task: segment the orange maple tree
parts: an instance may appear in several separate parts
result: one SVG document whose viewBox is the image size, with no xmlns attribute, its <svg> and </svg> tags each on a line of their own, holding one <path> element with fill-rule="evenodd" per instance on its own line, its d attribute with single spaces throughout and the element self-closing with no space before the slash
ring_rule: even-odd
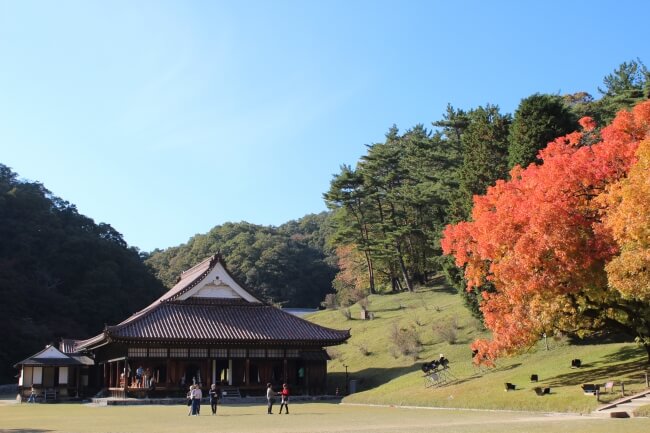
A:
<svg viewBox="0 0 650 433">
<path fill-rule="evenodd" d="M 620 112 L 610 125 L 602 129 L 600 141 L 594 139 L 594 122 L 590 119 L 581 119 L 583 129 L 555 140 L 538 153 L 543 164 L 513 168 L 509 181 L 499 181 L 482 196 L 475 196 L 471 221 L 448 226 L 443 233 L 442 247 L 445 254 L 453 254 L 458 266 L 463 267 L 469 291 L 489 280 L 495 288 L 493 293 L 484 292 L 481 307 L 486 326 L 492 331 L 492 340 L 476 340 L 472 346 L 480 354 L 474 359 L 489 360 L 534 345 L 543 333 L 570 332 L 581 335 L 595 330 L 608 329 L 631 334 L 644 342 L 650 359 L 650 309 L 648 304 L 634 294 L 628 297 L 608 283 L 606 265 L 620 252 L 612 222 L 605 223 L 610 202 L 599 197 L 608 194 L 610 186 L 624 179 L 636 161 L 635 153 L 640 142 L 650 135 L 650 101 L 638 105 L 630 112 Z"/>
<path fill-rule="evenodd" d="M 632 167 L 627 177 L 613 185 L 608 193 L 602 196 L 602 201 L 608 211 L 604 216 L 604 224 L 612 233 L 620 249 L 620 253 L 616 256 L 606 265 L 606 269 L 610 286 L 621 292 L 625 298 L 636 299 L 646 303 L 650 302 L 650 138 L 640 142 L 637 152 L 637 161 Z"/>
</svg>

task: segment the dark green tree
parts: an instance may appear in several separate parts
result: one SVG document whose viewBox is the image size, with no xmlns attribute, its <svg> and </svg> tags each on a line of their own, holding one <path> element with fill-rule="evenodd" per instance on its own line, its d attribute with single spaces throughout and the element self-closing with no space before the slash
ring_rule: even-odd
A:
<svg viewBox="0 0 650 433">
<path fill-rule="evenodd" d="M 602 124 L 609 123 L 621 109 L 629 109 L 637 103 L 650 97 L 650 72 L 640 59 L 636 59 L 629 62 L 624 62 L 614 71 L 606 76 L 603 80 L 604 88 L 597 88 L 603 96 L 599 102 L 603 114 L 600 120 Z"/>
<path fill-rule="evenodd" d="M 501 114 L 498 106 L 488 104 L 484 107 L 479 107 L 469 112 L 467 117 L 469 122 L 461 137 L 463 152 L 463 160 L 460 172 L 460 190 L 463 196 L 463 206 L 465 217 L 469 217 L 472 206 L 472 199 L 475 194 L 482 194 L 499 179 L 505 179 L 507 175 L 508 161 L 508 135 L 511 118 L 509 114 Z"/>
<path fill-rule="evenodd" d="M 162 284 L 149 272 L 136 248 L 129 248 L 121 234 L 108 224 L 97 224 L 91 219 L 78 213 L 75 206 L 55 196 L 39 183 L 20 180 L 10 168 L 0 164 L 0 299 L 0 325 L 4 334 L 0 342 L 0 383 L 12 381 L 15 374 L 12 365 L 60 338 L 87 338 L 100 332 L 106 324 L 115 324 L 147 305 L 164 291 Z"/>
<path fill-rule="evenodd" d="M 560 96 L 536 93 L 522 100 L 514 114 L 514 118 L 509 130 L 508 163 L 509 168 L 519 165 L 525 167 L 532 163 L 537 163 L 537 153 L 551 141 L 558 137 L 578 129 L 577 118 L 564 103 Z"/>
</svg>

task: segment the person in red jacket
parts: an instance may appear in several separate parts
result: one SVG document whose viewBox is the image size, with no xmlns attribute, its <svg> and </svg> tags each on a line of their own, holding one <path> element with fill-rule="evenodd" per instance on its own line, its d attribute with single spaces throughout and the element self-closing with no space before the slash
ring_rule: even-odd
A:
<svg viewBox="0 0 650 433">
<path fill-rule="evenodd" d="M 286 383 L 285 383 L 281 392 L 281 404 L 279 413 L 282 414 L 282 408 L 284 407 L 286 410 L 286 414 L 289 414 L 288 409 L 289 398 L 290 392 L 289 394 L 289 389 Z"/>
</svg>

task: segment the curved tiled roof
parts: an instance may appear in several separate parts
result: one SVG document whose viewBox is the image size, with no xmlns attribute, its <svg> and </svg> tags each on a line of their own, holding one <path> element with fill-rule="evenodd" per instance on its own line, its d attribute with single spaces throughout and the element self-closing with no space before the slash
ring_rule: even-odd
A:
<svg viewBox="0 0 650 433">
<path fill-rule="evenodd" d="M 198 342 L 209 341 L 213 342 L 244 343 L 275 343 L 301 341 L 308 341 L 321 345 L 338 344 L 350 337 L 349 330 L 335 330 L 317 325 L 285 312 L 271 305 L 230 302 L 195 302 L 171 302 L 163 303 L 132 320 L 116 326 L 107 328 L 106 333 L 108 337 L 118 340 L 144 340 L 159 341 L 182 340 L 186 342 Z"/>
<path fill-rule="evenodd" d="M 234 279 L 225 266 L 221 257 L 218 253 L 184 272 L 174 287 L 143 310 L 137 312 L 117 325 L 106 327 L 103 333 L 85 341 L 78 342 L 77 347 L 82 349 L 99 346 L 111 340 L 128 341 L 170 341 L 186 343 L 202 342 L 235 344 L 239 343 L 254 344 L 260 343 L 280 344 L 298 341 L 323 346 L 339 344 L 350 338 L 349 330 L 336 330 L 320 326 L 299 318 L 271 305 L 263 303 L 253 296 L 241 285 L 241 292 L 256 302 L 250 302 L 241 298 L 188 298 L 182 300 L 182 296 L 204 280 L 217 264 L 221 263 L 229 277 Z"/>
</svg>

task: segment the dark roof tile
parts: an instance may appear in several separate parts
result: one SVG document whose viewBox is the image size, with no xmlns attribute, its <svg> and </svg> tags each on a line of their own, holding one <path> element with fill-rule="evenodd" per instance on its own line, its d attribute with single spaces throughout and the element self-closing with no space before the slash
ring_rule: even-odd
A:
<svg viewBox="0 0 650 433">
<path fill-rule="evenodd" d="M 167 302 L 130 321 L 107 329 L 108 336 L 120 340 L 170 340 L 226 342 L 271 342 L 312 341 L 318 344 L 338 344 L 349 338 L 349 331 L 326 328 L 309 322 L 269 305 L 259 304 L 246 304 L 205 302 Z"/>
</svg>

